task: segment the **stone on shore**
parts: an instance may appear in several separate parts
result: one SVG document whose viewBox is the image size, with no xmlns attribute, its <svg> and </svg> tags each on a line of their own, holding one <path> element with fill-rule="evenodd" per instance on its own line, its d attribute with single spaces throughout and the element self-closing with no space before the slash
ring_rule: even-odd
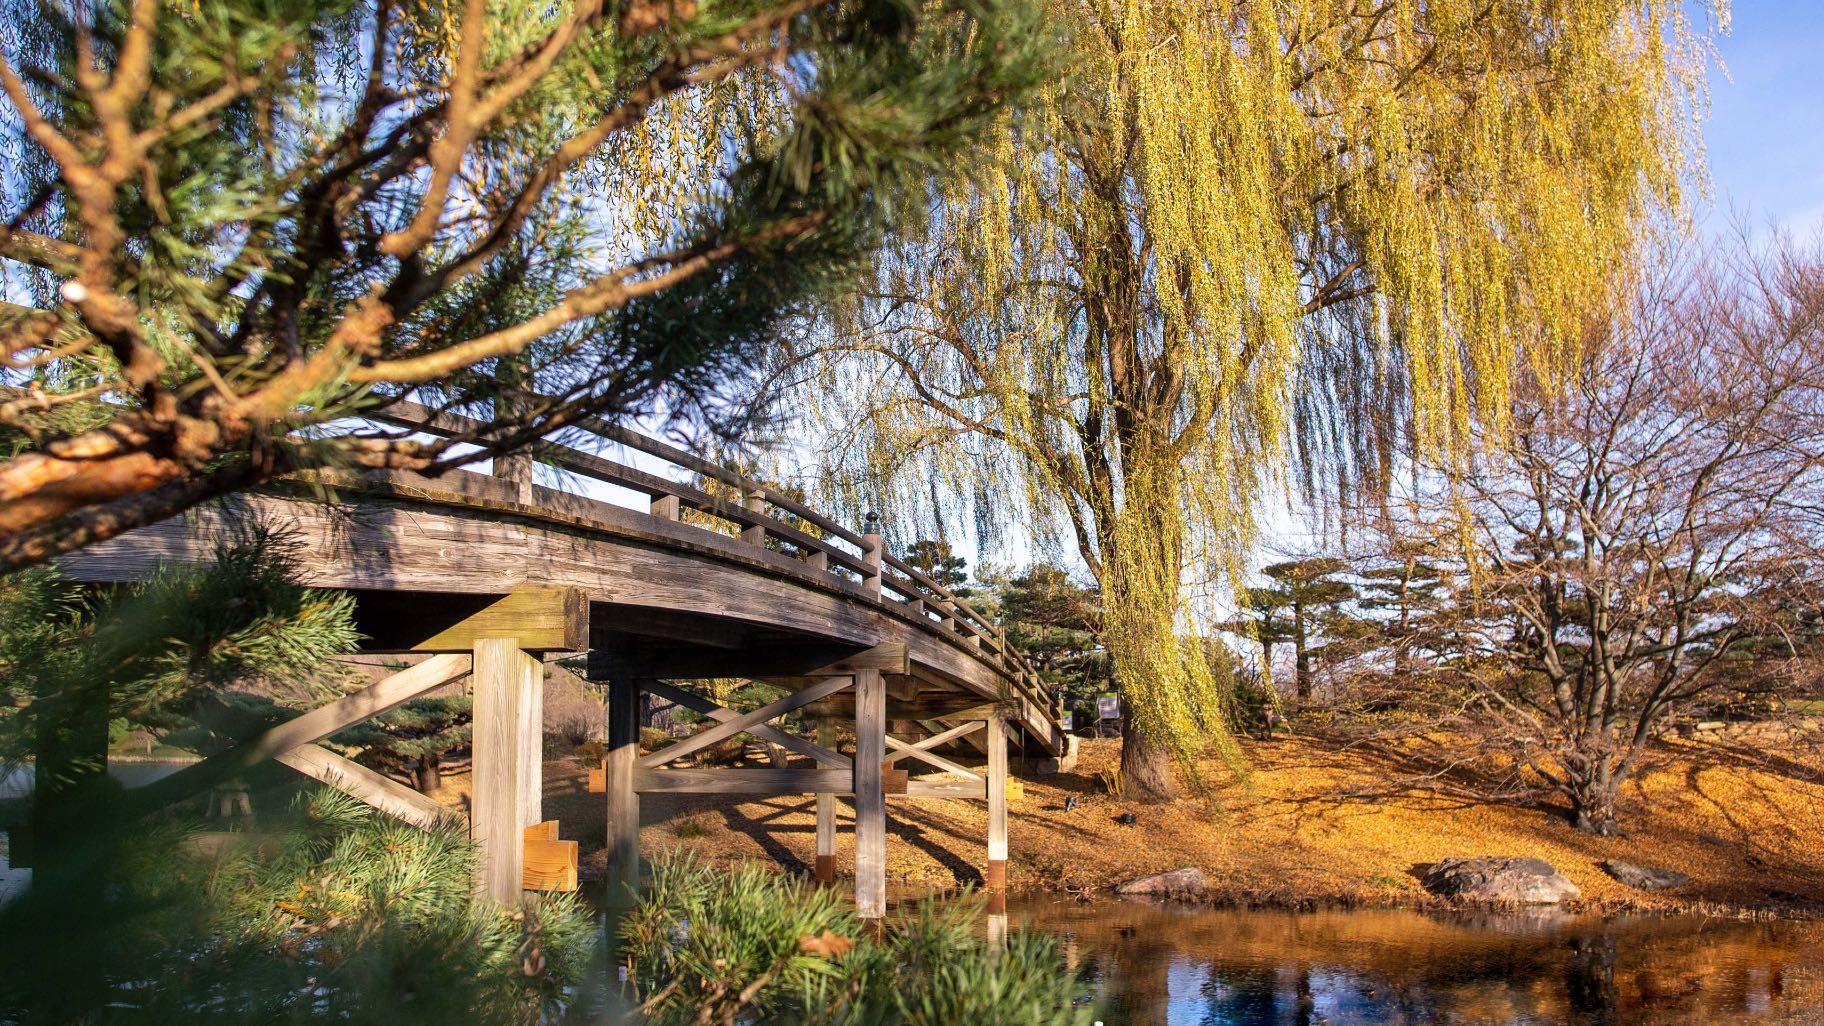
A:
<svg viewBox="0 0 1824 1026">
<path fill-rule="evenodd" d="M 1185 867 L 1136 879 L 1119 885 L 1116 889 L 1118 894 L 1168 898 L 1188 898 L 1200 896 L 1209 890 L 1209 880 L 1201 869 L 1194 867 Z"/>
<path fill-rule="evenodd" d="M 1526 857 L 1486 857 L 1447 859 L 1432 866 L 1424 875 L 1423 885 L 1433 893 L 1476 901 L 1509 904 L 1555 904 L 1580 897 L 1580 889 L 1542 859 Z"/>
<path fill-rule="evenodd" d="M 1689 875 L 1662 868 L 1644 866 L 1617 859 L 1609 859 L 1599 863 L 1606 873 L 1621 883 L 1640 890 L 1655 891 L 1679 887 L 1689 881 Z"/>
</svg>

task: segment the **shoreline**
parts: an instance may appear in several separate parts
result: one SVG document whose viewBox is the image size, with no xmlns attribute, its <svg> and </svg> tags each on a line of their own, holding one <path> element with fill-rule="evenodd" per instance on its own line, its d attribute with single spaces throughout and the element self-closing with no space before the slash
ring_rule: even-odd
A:
<svg viewBox="0 0 1824 1026">
<path fill-rule="evenodd" d="M 1112 888 L 1128 880 L 1190 865 L 1205 871 L 1211 886 L 1197 903 L 1217 907 L 1301 910 L 1372 908 L 1462 911 L 1490 908 L 1432 895 L 1417 882 L 1424 866 L 1452 857 L 1523 856 L 1542 858 L 1580 887 L 1581 898 L 1557 906 L 1524 906 L 1615 915 L 1688 914 L 1735 920 L 1824 919 L 1824 779 L 1824 773 L 1801 762 L 1785 773 L 1703 740 L 1671 740 L 1655 749 L 1652 762 L 1624 792 L 1624 837 L 1581 835 L 1550 810 L 1413 795 L 1367 800 L 1348 796 L 1367 781 L 1384 779 L 1385 768 L 1306 736 L 1244 741 L 1248 778 L 1218 786 L 1213 799 L 1144 806 L 1105 793 L 1098 774 L 1118 760 L 1118 740 L 1086 740 L 1077 770 L 1051 776 L 1020 774 L 1025 791 L 1010 804 L 1010 894 L 1119 901 Z M 726 797 L 656 795 L 642 802 L 642 850 L 647 858 L 675 849 L 718 863 L 752 861 L 808 875 L 813 852 L 813 802 L 808 794 L 743 801 Z M 983 803 L 946 798 L 889 801 L 889 887 L 906 892 L 953 891 L 981 880 L 986 819 Z M 563 837 L 581 841 L 584 875 L 603 874 L 603 798 L 586 792 L 580 761 L 554 749 L 546 765 L 545 814 L 564 823 Z M 1636 891 L 1609 877 L 1598 864 L 1611 857 L 1688 874 L 1689 883 L 1667 891 Z M 838 881 L 854 857 L 848 803 L 838 802 Z M 460 802 L 465 780 L 438 798 Z"/>
</svg>

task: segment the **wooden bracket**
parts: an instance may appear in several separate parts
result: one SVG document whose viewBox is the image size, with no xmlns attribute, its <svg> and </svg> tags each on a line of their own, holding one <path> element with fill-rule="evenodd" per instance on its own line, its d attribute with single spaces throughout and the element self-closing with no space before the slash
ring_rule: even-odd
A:
<svg viewBox="0 0 1824 1026">
<path fill-rule="evenodd" d="M 571 892 L 578 889 L 579 846 L 577 841 L 558 839 L 559 822 L 552 820 L 525 827 L 523 835 L 524 850 L 522 870 L 522 890 Z"/>
<path fill-rule="evenodd" d="M 589 605 L 582 588 L 566 586 L 523 585 L 483 608 L 409 646 L 406 650 L 417 652 L 470 652 L 478 640 L 513 638 L 523 651 L 585 652 L 589 646 Z"/>
</svg>

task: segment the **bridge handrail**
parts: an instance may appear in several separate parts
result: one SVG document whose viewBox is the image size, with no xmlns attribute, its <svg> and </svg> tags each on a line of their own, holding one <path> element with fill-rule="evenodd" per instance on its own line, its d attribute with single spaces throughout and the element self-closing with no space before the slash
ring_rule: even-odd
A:
<svg viewBox="0 0 1824 1026">
<path fill-rule="evenodd" d="M 652 504 L 649 515 L 658 515 L 662 498 L 740 527 L 742 540 L 764 546 L 768 536 L 793 547 L 813 569 L 854 575 L 880 599 L 904 606 L 917 618 L 948 628 L 981 652 L 983 659 L 998 662 L 1021 696 L 1051 713 L 1052 703 L 1045 695 L 1034 667 L 1011 644 L 1002 628 L 942 584 L 886 550 L 879 536 L 854 531 L 770 486 L 660 440 L 600 419 L 584 418 L 570 427 L 736 489 L 741 499 L 734 501 L 563 443 L 546 440 L 533 450 L 533 456 L 567 471 L 647 495 Z M 363 414 L 370 420 L 436 435 L 472 435 L 486 429 L 485 421 L 398 399 L 384 408 Z M 827 534 L 820 538 L 767 511 L 769 506 Z M 856 549 L 852 552 L 834 542 L 838 540 Z"/>
</svg>

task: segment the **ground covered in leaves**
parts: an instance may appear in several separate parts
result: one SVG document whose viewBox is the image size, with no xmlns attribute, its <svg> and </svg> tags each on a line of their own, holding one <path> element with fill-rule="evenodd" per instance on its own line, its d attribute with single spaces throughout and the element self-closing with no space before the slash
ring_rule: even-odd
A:
<svg viewBox="0 0 1824 1026">
<path fill-rule="evenodd" d="M 1425 866 L 1446 857 L 1520 854 L 1545 858 L 1580 887 L 1587 903 L 1603 907 L 1824 914 L 1824 766 L 1804 756 L 1720 740 L 1666 742 L 1623 796 L 1622 837 L 1579 834 L 1557 810 L 1385 790 L 1388 767 L 1374 755 L 1302 737 L 1246 741 L 1247 775 L 1240 779 L 1213 765 L 1211 798 L 1147 806 L 1106 793 L 1101 774 L 1118 762 L 1118 741 L 1087 740 L 1075 772 L 1043 777 L 1013 762 L 1026 787 L 1012 802 L 1010 886 L 1020 890 L 1097 894 L 1126 879 L 1183 866 L 1200 866 L 1215 884 L 1214 900 L 1274 906 L 1419 905 L 1430 900 L 1417 882 Z M 737 797 L 653 796 L 644 800 L 642 845 L 647 854 L 685 848 L 717 863 L 756 859 L 806 873 L 813 857 L 813 800 L 809 795 L 740 801 Z M 984 861 L 985 810 L 980 802 L 898 798 L 889 800 L 889 880 L 902 895 L 978 882 Z M 546 767 L 545 816 L 562 820 L 563 836 L 583 841 L 584 875 L 602 873 L 603 795 L 586 793 L 580 759 L 554 752 Z M 1689 873 L 1690 882 L 1666 893 L 1636 891 L 1608 877 L 1598 864 L 1610 857 Z M 840 802 L 837 871 L 853 870 L 853 841 L 849 806 Z M 445 800 L 460 801 L 467 779 L 457 777 Z"/>
</svg>

